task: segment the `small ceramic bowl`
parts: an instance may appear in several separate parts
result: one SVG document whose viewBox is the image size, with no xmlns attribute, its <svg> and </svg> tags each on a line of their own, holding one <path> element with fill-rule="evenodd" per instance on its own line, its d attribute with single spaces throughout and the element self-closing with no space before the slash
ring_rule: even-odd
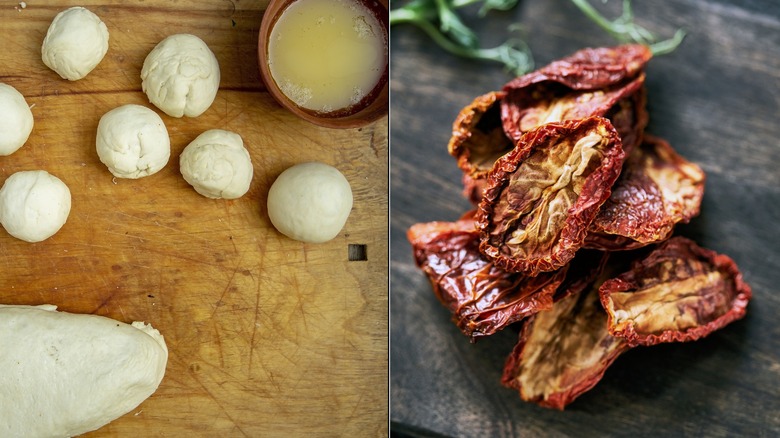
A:
<svg viewBox="0 0 780 438">
<path fill-rule="evenodd" d="M 332 128 L 355 128 L 364 126 L 379 119 L 388 113 L 389 101 L 388 89 L 389 85 L 387 66 L 380 84 L 383 83 L 382 88 L 372 94 L 372 102 L 359 111 L 342 116 L 336 116 L 320 113 L 302 108 L 296 104 L 282 92 L 272 76 L 268 63 L 268 47 L 269 37 L 274 26 L 286 7 L 298 0 L 270 0 L 262 18 L 258 44 L 259 66 L 262 78 L 268 91 L 278 103 L 299 117 L 317 125 Z M 385 40 L 389 45 L 387 32 L 388 26 L 388 0 L 360 0 L 377 13 L 377 17 L 384 26 Z"/>
</svg>

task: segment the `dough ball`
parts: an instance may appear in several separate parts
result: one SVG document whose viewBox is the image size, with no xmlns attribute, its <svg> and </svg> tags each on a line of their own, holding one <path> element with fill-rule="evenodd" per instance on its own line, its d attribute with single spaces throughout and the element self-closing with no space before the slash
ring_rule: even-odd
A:
<svg viewBox="0 0 780 438">
<path fill-rule="evenodd" d="M 134 409 L 156 391 L 164 376 L 168 358 L 168 350 L 162 335 L 150 325 L 139 322 L 128 324 L 105 317 L 95 315 L 58 312 L 53 305 L 32 306 L 12 305 L 0 305 L 0 407 L 0 425 L 3 437 L 65 437 L 78 436 L 97 429 Z"/>
<path fill-rule="evenodd" d="M 332 239 L 337 236 L 345 224 L 352 208 L 353 200 L 350 184 L 337 168 L 318 162 L 309 162 L 296 165 L 282 172 L 272 185 L 268 194 L 267 206 L 270 219 L 275 228 L 284 235 L 303 242 L 321 243 Z"/>
<path fill-rule="evenodd" d="M 212 129 L 201 134 L 186 147 L 180 156 L 180 170 L 185 180 L 201 195 L 211 198 L 235 199 L 241 197 L 248 191 L 253 175 L 253 168 L 249 153 L 243 145 L 242 138 L 237 134 L 226 130 Z"/>
<path fill-rule="evenodd" d="M 208 109 L 216 96 L 220 80 L 220 71 L 217 59 L 213 53 L 200 38 L 189 34 L 176 34 L 165 38 L 146 56 L 141 73 L 142 88 L 151 102 L 168 115 L 174 117 L 197 117 Z"/>
<path fill-rule="evenodd" d="M 28 139 L 33 127 L 33 115 L 29 107 L 22 94 L 18 92 L 15 88 L 6 84 L 0 83 L 0 155 L 5 156 L 12 154 L 20 148 Z"/>
<path fill-rule="evenodd" d="M 58 13 L 49 27 L 42 46 L 42 58 L 44 63 L 63 78 L 73 81 L 82 79 L 100 63 L 108 49 L 109 34 L 106 26 L 99 17 L 84 7 L 73 7 Z"/>
<path fill-rule="evenodd" d="M 128 104 L 116 108 L 108 112 L 101 117 L 97 130 L 96 149 L 101 162 L 106 165 L 111 173 L 116 177 L 136 179 L 156 173 L 166 165 L 170 157 L 170 141 L 167 130 L 160 116 L 155 111 L 140 105 Z"/>
<path fill-rule="evenodd" d="M 31 242 L 37 242 L 45 240 L 55 234 L 65 224 L 71 208 L 71 195 L 67 186 L 58 178 L 41 169 L 33 171 L 22 171 L 12 174 L 5 182 L 0 190 L 0 222 L 9 234 L 19 239 Z"/>
</svg>

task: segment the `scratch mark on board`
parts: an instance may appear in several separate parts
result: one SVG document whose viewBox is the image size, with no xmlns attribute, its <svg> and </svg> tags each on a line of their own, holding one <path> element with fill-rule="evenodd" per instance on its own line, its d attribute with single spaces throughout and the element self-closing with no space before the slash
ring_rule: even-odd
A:
<svg viewBox="0 0 780 438">
<path fill-rule="evenodd" d="M 260 301 L 261 293 L 260 282 L 257 282 L 255 308 L 253 323 L 252 332 L 250 340 L 250 347 L 248 363 L 248 370 L 251 375 L 252 369 L 252 364 L 254 353 L 256 336 L 260 323 L 258 322 L 260 310 Z"/>
<path fill-rule="evenodd" d="M 236 263 L 236 266 L 234 267 L 225 287 L 224 287 L 211 315 L 212 320 L 213 319 L 217 311 L 220 307 L 219 303 L 224 303 L 224 299 L 227 295 L 234 280 L 239 270 L 243 257 Z"/>
<path fill-rule="evenodd" d="M 193 375 L 194 379 L 203 390 L 214 402 L 218 406 L 222 412 L 233 424 L 244 437 L 249 437 L 250 435 L 245 432 L 238 423 L 229 412 L 216 396 L 206 387 L 200 379 Z"/>
</svg>

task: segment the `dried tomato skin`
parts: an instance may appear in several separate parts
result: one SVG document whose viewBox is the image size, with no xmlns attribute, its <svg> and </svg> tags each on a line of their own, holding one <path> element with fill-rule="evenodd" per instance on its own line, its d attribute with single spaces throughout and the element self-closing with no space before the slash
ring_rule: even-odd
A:
<svg viewBox="0 0 780 438">
<path fill-rule="evenodd" d="M 514 143 L 504 134 L 500 116 L 500 103 L 506 94 L 502 91 L 493 91 L 477 97 L 468 105 L 461 110 L 454 121 L 452 127 L 452 135 L 448 144 L 448 152 L 457 159 L 459 168 L 467 175 L 474 179 L 484 178 L 497 158 L 512 149 Z"/>
<path fill-rule="evenodd" d="M 506 135 L 516 142 L 525 132 L 545 123 L 571 119 L 578 119 L 596 115 L 609 118 L 621 136 L 625 150 L 630 151 L 640 140 L 648 121 L 648 116 L 645 107 L 646 99 L 644 67 L 653 55 L 645 45 L 624 45 L 592 49 L 584 49 L 535 71 L 508 82 L 502 89 L 507 93 L 501 102 L 501 117 Z"/>
<path fill-rule="evenodd" d="M 635 262 L 630 270 L 613 279 L 604 282 L 599 291 L 601 301 L 608 314 L 608 325 L 610 333 L 626 340 L 629 345 L 652 345 L 660 343 L 693 341 L 702 338 L 734 321 L 743 318 L 752 295 L 751 287 L 743 280 L 742 274 L 734 261 L 727 256 L 701 247 L 689 239 L 677 235 L 661 244 L 644 258 Z M 655 308 L 649 318 L 641 318 L 642 314 L 624 318 L 628 311 L 619 309 L 623 314 L 619 316 L 616 307 L 621 306 L 616 300 L 623 295 L 627 301 L 643 292 L 655 291 L 654 287 L 661 290 L 660 297 L 654 295 L 653 303 L 664 303 L 679 294 L 681 303 L 674 302 L 676 306 L 668 311 L 673 314 L 665 318 L 663 309 Z M 703 282 L 705 287 L 691 290 L 685 288 L 696 286 L 697 282 Z M 634 304 L 634 310 L 641 310 L 640 304 Z M 689 302 L 695 299 L 693 305 Z"/>
<path fill-rule="evenodd" d="M 531 84 L 546 81 L 554 81 L 573 89 L 582 90 L 589 90 L 600 89 L 638 75 L 645 67 L 647 63 L 652 57 L 652 52 L 648 46 L 636 44 L 627 44 L 614 47 L 584 48 L 569 56 L 559 59 L 536 71 L 517 78 L 507 84 L 505 88 L 521 88 Z"/>
<path fill-rule="evenodd" d="M 612 257 L 612 264 L 609 266 L 610 258 L 610 252 L 588 249 L 583 249 L 578 251 L 575 257 L 567 266 L 567 270 L 565 278 L 559 286 L 553 298 L 554 303 L 573 294 L 578 294 L 590 287 L 598 280 L 599 284 L 604 281 L 604 277 L 599 281 L 599 276 L 615 265 L 615 257 Z"/>
<path fill-rule="evenodd" d="M 640 145 L 644 135 L 645 129 L 649 121 L 649 115 L 646 107 L 647 95 L 646 89 L 644 85 L 632 93 L 614 104 L 603 117 L 609 119 L 620 136 L 624 150 L 627 156 L 637 147 Z M 644 81 L 644 73 L 641 78 L 642 82 Z"/>
<path fill-rule="evenodd" d="M 648 118 L 645 106 L 646 91 L 644 87 L 645 75 L 643 73 L 632 80 L 594 91 L 588 90 L 573 90 L 556 83 L 543 82 L 516 89 L 506 89 L 506 96 L 501 102 L 501 115 L 504 131 L 507 136 L 515 142 L 526 132 L 546 123 L 580 119 L 592 116 L 606 117 L 615 122 L 615 126 L 622 138 L 625 138 L 626 149 L 630 150 L 638 143 L 647 124 Z"/>
<path fill-rule="evenodd" d="M 700 167 L 684 159 L 665 140 L 645 134 L 642 145 L 634 150 L 626 159 L 622 173 L 612 189 L 612 194 L 602 207 L 590 227 L 584 247 L 611 251 L 633 249 L 669 239 L 677 223 L 686 223 L 699 214 L 706 177 Z"/>
<path fill-rule="evenodd" d="M 517 343 L 506 360 L 501 380 L 504 386 L 517 390 L 522 399 L 549 408 L 562 410 L 578 397 L 592 388 L 600 381 L 609 366 L 623 353 L 632 347 L 623 339 L 612 336 L 606 329 L 607 316 L 601 307 L 598 292 L 599 286 L 608 274 L 606 254 L 600 258 L 586 262 L 586 268 L 578 271 L 588 279 L 582 282 L 565 283 L 559 288 L 560 300 L 555 303 L 552 310 L 538 313 L 525 320 Z M 579 254 L 572 263 L 577 263 L 580 258 Z M 537 388 L 539 384 L 544 385 L 543 389 Z M 535 349 L 543 349 L 538 354 Z M 535 358 L 543 358 L 535 363 Z"/>
<path fill-rule="evenodd" d="M 556 61 L 541 69 L 507 83 L 502 91 L 493 91 L 477 97 L 460 111 L 452 125 L 452 135 L 448 144 L 448 152 L 457 159 L 459 168 L 464 172 L 464 196 L 476 205 L 481 198 L 481 189 L 485 184 L 484 179 L 495 161 L 502 155 L 510 151 L 522 135 L 530 129 L 524 129 L 521 121 L 528 112 L 535 111 L 556 93 L 569 93 L 572 100 L 565 111 L 565 119 L 580 119 L 595 115 L 610 118 L 621 137 L 623 148 L 628 152 L 640 141 L 648 120 L 646 108 L 645 74 L 641 72 L 652 54 L 644 45 L 626 45 L 613 48 L 584 49 L 566 58 Z M 579 94 L 590 90 L 599 90 L 593 95 L 599 97 L 587 100 Z"/>
<path fill-rule="evenodd" d="M 649 244 L 647 243 L 642 243 L 630 238 L 618 235 L 599 233 L 589 232 L 589 233 L 582 248 L 597 249 L 608 251 L 625 251 L 634 250 L 645 247 Z"/>
<path fill-rule="evenodd" d="M 587 234 L 587 230 L 602 204 L 609 198 L 612 186 L 619 175 L 624 156 L 619 136 L 608 120 L 600 117 L 590 117 L 586 119 L 547 124 L 525 134 L 512 151 L 501 157 L 488 175 L 487 184 L 478 208 L 476 218 L 481 239 L 480 251 L 502 268 L 510 272 L 521 272 L 533 276 L 560 268 L 568 263 L 582 245 Z M 601 157 L 592 170 L 590 161 L 586 165 L 591 172 L 584 176 L 577 175 L 581 191 L 566 211 L 553 211 L 552 216 L 566 216 L 557 223 L 548 221 L 544 228 L 552 242 L 540 242 L 550 247 L 535 249 L 540 243 L 538 236 L 529 236 L 526 246 L 531 247 L 534 254 L 522 254 L 524 247 L 512 244 L 516 234 L 525 236 L 527 228 L 519 229 L 523 221 L 536 222 L 542 227 L 543 208 L 552 206 L 552 202 L 558 199 L 559 190 L 549 195 L 553 199 L 547 204 L 533 200 L 522 199 L 524 189 L 512 191 L 512 180 L 523 177 L 524 165 L 537 153 L 544 155 L 565 142 L 580 141 L 594 132 L 598 132 L 604 146 L 599 150 Z M 525 208 L 533 203 L 537 204 L 526 213 L 513 210 Z M 571 149 L 571 156 L 575 156 L 577 142 Z M 511 205 L 518 200 L 526 205 Z M 575 177 L 571 176 L 570 181 L 575 181 Z"/>
<path fill-rule="evenodd" d="M 491 335 L 511 324 L 537 312 L 552 307 L 553 295 L 566 275 L 566 269 L 535 277 L 530 277 L 505 272 L 482 255 L 478 250 L 479 237 L 474 225 L 473 217 L 468 214 L 456 222 L 436 222 L 416 224 L 409 229 L 407 235 L 413 247 L 416 263 L 428 276 L 438 300 L 452 312 L 454 321 L 459 328 L 473 342 L 479 337 Z"/>
<path fill-rule="evenodd" d="M 487 178 L 485 177 L 477 179 L 472 177 L 468 174 L 464 173 L 462 177 L 462 182 L 463 186 L 462 195 L 475 206 L 477 206 L 481 200 L 485 189 L 487 185 Z"/>
</svg>

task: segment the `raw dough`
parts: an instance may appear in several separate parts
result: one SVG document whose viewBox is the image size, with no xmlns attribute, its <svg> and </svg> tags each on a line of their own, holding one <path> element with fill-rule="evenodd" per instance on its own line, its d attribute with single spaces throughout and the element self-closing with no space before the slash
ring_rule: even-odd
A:
<svg viewBox="0 0 780 438">
<path fill-rule="evenodd" d="M 18 150 L 28 139 L 33 127 L 33 116 L 31 111 L 22 94 L 13 87 L 4 83 L 0 83 L 0 155 L 6 156 L 11 154 Z"/>
<path fill-rule="evenodd" d="M 146 57 L 141 73 L 142 89 L 153 104 L 172 117 L 197 117 L 208 109 L 216 96 L 220 80 L 220 71 L 217 59 L 213 53 L 200 38 L 189 34 L 176 34 L 163 39 Z"/>
<path fill-rule="evenodd" d="M 212 129 L 202 133 L 188 145 L 180 155 L 180 170 L 185 180 L 201 195 L 211 198 L 235 199 L 241 197 L 248 191 L 253 175 L 253 168 L 249 153 L 243 145 L 242 138 L 237 134 L 226 130 Z"/>
<path fill-rule="evenodd" d="M 100 161 L 106 165 L 111 173 L 116 177 L 136 179 L 156 173 L 166 165 L 170 156 L 170 140 L 165 126 L 160 116 L 155 111 L 140 105 L 128 104 L 116 108 L 108 112 L 101 117 L 97 130 L 96 147 Z"/>
<path fill-rule="evenodd" d="M 157 389 L 164 375 L 168 353 L 163 337 L 157 330 L 142 322 L 127 324 L 106 317 L 58 312 L 54 305 L 32 306 L 0 305 L 0 420 L 0 435 L 6 438 L 25 437 L 71 437 L 95 430 L 134 409 Z"/>
<path fill-rule="evenodd" d="M 82 79 L 100 63 L 108 49 L 109 34 L 106 26 L 97 15 L 82 7 L 72 7 L 57 14 L 49 27 L 42 46 L 42 58 L 44 63 L 63 78 L 73 81 Z"/>
<path fill-rule="evenodd" d="M 336 168 L 320 162 L 308 162 L 295 165 L 282 172 L 272 185 L 268 193 L 267 208 L 271 222 L 278 231 L 291 238 L 304 242 L 321 243 L 332 239 L 337 236 L 345 224 L 352 208 L 353 200 L 350 184 Z"/>
<path fill-rule="evenodd" d="M 39 242 L 52 236 L 65 224 L 71 208 L 71 195 L 69 189 L 61 180 L 45 171 L 41 170 L 15 172 L 8 178 L 0 189 L 0 222 L 9 234 L 19 239 L 31 242 Z"/>
</svg>

